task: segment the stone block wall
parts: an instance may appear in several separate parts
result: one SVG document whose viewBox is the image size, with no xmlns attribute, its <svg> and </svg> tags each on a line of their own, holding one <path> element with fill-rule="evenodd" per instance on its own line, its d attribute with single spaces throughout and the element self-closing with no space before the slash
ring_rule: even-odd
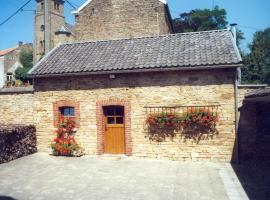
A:
<svg viewBox="0 0 270 200">
<path fill-rule="evenodd" d="M 109 75 L 83 76 L 73 77 L 41 78 L 35 80 L 34 117 L 34 122 L 37 128 L 37 135 L 38 149 L 41 151 L 49 151 L 49 145 L 55 134 L 53 104 L 58 101 L 71 100 L 79 103 L 80 109 L 80 128 L 78 128 L 77 141 L 86 149 L 86 153 L 93 155 L 98 154 L 98 150 L 97 119 L 96 114 L 97 102 L 115 100 L 130 102 L 131 124 L 130 124 L 132 155 L 138 157 L 178 160 L 204 160 L 231 161 L 234 153 L 235 143 L 235 115 L 234 78 L 235 71 L 232 69 L 225 69 L 221 70 L 195 71 L 161 72 L 125 74 L 116 74 L 114 79 L 110 79 Z M 219 134 L 212 139 L 202 141 L 198 144 L 192 141 L 185 141 L 181 138 L 177 137 L 172 140 L 168 138 L 162 142 L 155 142 L 146 137 L 145 124 L 146 115 L 144 106 L 204 105 L 220 104 L 219 109 L 220 121 L 217 127 Z"/>
<path fill-rule="evenodd" d="M 23 124 L 28 125 L 33 124 L 34 120 L 34 114 L 33 109 L 34 111 L 33 103 L 34 97 L 33 93 L 4 93 L 0 92 L 0 124 Z"/>
<path fill-rule="evenodd" d="M 169 19 L 169 13 L 164 4 L 158 0 L 149 0 L 145 1 L 137 0 L 95 0 L 90 3 L 75 16 L 76 20 L 76 39 L 80 41 L 87 40 L 91 41 L 115 39 L 160 35 L 172 33 L 172 28 Z"/>
</svg>

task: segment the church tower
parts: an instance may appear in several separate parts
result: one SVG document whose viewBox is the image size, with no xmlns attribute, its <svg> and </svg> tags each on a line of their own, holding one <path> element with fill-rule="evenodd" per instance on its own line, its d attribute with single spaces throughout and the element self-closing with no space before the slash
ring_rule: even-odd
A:
<svg viewBox="0 0 270 200">
<path fill-rule="evenodd" d="M 57 40 L 57 36 L 55 33 L 61 29 L 61 27 L 65 26 L 64 7 L 64 0 L 36 0 L 35 26 L 34 29 L 35 34 L 34 47 L 34 60 L 35 64 L 37 62 L 54 47 L 58 44 L 56 42 Z"/>
</svg>

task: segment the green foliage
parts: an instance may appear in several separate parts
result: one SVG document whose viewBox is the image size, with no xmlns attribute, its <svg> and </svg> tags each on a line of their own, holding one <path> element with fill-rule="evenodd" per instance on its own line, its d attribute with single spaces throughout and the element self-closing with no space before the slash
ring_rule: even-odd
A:
<svg viewBox="0 0 270 200">
<path fill-rule="evenodd" d="M 22 67 L 24 68 L 18 67 L 20 68 L 16 69 L 15 74 L 16 79 L 18 79 L 22 81 L 23 82 L 27 81 L 28 79 L 27 80 L 27 75 L 28 71 L 32 68 L 28 68 Z"/>
<path fill-rule="evenodd" d="M 199 9 L 191 10 L 191 11 L 187 13 L 183 13 L 179 15 L 179 18 L 174 19 L 174 25 L 175 31 L 179 33 L 188 32 L 204 31 L 211 30 L 222 29 L 226 28 L 227 24 L 228 24 L 227 20 L 227 16 L 226 10 L 222 9 L 220 9 L 217 5 L 213 10 L 207 9 Z"/>
<path fill-rule="evenodd" d="M 33 52 L 28 50 L 23 49 L 20 53 L 20 61 L 23 67 L 22 68 L 18 68 L 15 72 L 15 76 L 17 80 L 18 79 L 24 82 L 27 81 L 27 73 L 33 66 Z"/>
<path fill-rule="evenodd" d="M 250 53 L 243 55 L 243 59 L 244 61 L 245 67 L 242 71 L 243 82 L 246 83 L 263 83 L 270 84 L 270 28 L 264 29 L 266 30 L 256 32 L 254 35 L 253 42 L 249 45 L 250 51 Z"/>
<path fill-rule="evenodd" d="M 227 13 L 225 9 L 222 9 L 217 6 L 212 10 L 208 9 L 198 9 L 192 10 L 189 12 L 180 14 L 179 17 L 174 19 L 173 22 L 175 32 L 180 33 L 189 32 L 206 31 L 213 30 L 226 29 L 226 28 L 228 24 L 227 17 Z M 237 30 L 237 45 L 239 46 L 241 42 L 244 38 L 244 34 L 241 30 Z"/>
</svg>

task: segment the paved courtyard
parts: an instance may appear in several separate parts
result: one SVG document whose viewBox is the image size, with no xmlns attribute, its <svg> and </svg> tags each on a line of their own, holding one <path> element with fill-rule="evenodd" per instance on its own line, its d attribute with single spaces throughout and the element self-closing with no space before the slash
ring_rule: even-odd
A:
<svg viewBox="0 0 270 200">
<path fill-rule="evenodd" d="M 71 199 L 78 200 L 82 199 L 91 200 L 178 200 L 196 200 L 200 199 L 205 200 L 211 199 L 215 200 L 240 199 L 248 199 L 237 178 L 230 164 L 216 163 L 201 163 L 197 162 L 193 163 L 185 162 L 144 160 L 140 159 L 136 160 L 128 158 L 119 159 L 104 157 L 92 158 L 94 157 L 69 158 L 49 156 L 43 153 L 37 153 L 30 156 L 24 157 L 8 163 L 0 165 L 0 200 L 5 199 L 30 200 L 67 200 Z"/>
</svg>

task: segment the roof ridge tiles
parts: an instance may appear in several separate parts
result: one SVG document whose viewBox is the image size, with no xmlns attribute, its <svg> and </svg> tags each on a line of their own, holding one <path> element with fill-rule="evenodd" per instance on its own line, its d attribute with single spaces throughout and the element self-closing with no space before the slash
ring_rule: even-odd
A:
<svg viewBox="0 0 270 200">
<path fill-rule="evenodd" d="M 172 36 L 184 35 L 199 34 L 209 33 L 222 32 L 227 32 L 231 30 L 227 29 L 220 29 L 218 30 L 200 31 L 194 32 L 176 33 L 171 34 L 167 34 L 151 36 L 146 36 L 130 38 L 121 38 L 105 40 L 87 41 L 82 41 L 68 42 L 60 44 L 60 46 L 65 45 L 81 44 L 90 43 L 108 42 L 115 41 L 122 41 L 131 40 L 129 41 L 143 39 L 155 38 L 159 38 L 163 37 L 164 38 Z"/>
</svg>

